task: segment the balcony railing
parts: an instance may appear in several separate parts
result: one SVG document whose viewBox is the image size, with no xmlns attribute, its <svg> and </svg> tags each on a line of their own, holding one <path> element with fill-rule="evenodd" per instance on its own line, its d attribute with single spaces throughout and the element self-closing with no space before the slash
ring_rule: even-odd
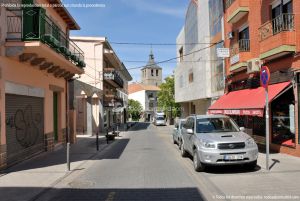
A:
<svg viewBox="0 0 300 201">
<path fill-rule="evenodd" d="M 231 48 L 231 54 L 232 56 L 237 54 L 241 52 L 249 52 L 250 50 L 250 39 L 242 39 L 237 42 L 239 43 L 235 43 Z"/>
<path fill-rule="evenodd" d="M 104 79 L 107 80 L 111 80 L 116 83 L 119 87 L 123 88 L 124 84 L 124 82 L 120 75 L 114 70 L 115 71 L 109 71 L 111 72 L 106 71 L 104 74 Z"/>
<path fill-rule="evenodd" d="M 227 9 L 228 8 L 233 4 L 235 0 L 226 0 L 225 3 L 225 8 Z"/>
<path fill-rule="evenodd" d="M 81 68 L 85 67 L 84 57 L 84 53 L 64 32 L 60 30 L 58 26 L 48 17 L 40 12 L 36 12 L 36 14 L 29 16 L 28 11 L 25 15 L 23 10 L 23 14 L 18 16 L 7 16 L 7 41 L 16 41 L 20 40 L 25 41 L 40 41 L 50 46 L 54 50 L 58 53 L 63 55 L 66 59 L 72 62 L 76 65 Z"/>
<path fill-rule="evenodd" d="M 266 39 L 272 36 L 285 31 L 294 31 L 294 14 L 285 13 L 287 14 L 282 14 L 275 18 L 273 20 L 266 23 L 259 28 L 260 35 L 260 39 L 261 41 Z"/>
<path fill-rule="evenodd" d="M 248 39 L 242 39 L 240 40 L 239 41 L 239 52 L 249 52 L 250 50 L 250 40 Z"/>
</svg>

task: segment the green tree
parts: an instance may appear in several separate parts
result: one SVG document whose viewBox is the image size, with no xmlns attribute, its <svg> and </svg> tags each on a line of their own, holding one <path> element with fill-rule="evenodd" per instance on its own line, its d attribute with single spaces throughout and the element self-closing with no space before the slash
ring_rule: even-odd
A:
<svg viewBox="0 0 300 201">
<path fill-rule="evenodd" d="M 132 99 L 129 99 L 128 102 L 128 112 L 130 116 L 133 119 L 131 120 L 138 121 L 140 118 L 140 116 L 143 110 L 143 108 L 140 102 Z"/>
<path fill-rule="evenodd" d="M 164 111 L 168 118 L 180 116 L 180 105 L 177 103 L 175 103 L 175 95 L 174 97 L 175 91 L 175 84 L 174 77 L 172 76 L 165 78 L 165 82 L 163 83 L 159 86 L 161 90 L 158 93 L 158 104 L 159 108 Z"/>
</svg>

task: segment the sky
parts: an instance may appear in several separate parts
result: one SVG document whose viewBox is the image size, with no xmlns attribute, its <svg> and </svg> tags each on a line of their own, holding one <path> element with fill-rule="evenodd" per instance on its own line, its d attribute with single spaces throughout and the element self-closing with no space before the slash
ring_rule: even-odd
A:
<svg viewBox="0 0 300 201">
<path fill-rule="evenodd" d="M 78 4 L 82 3 L 91 4 L 97 4 L 99 7 L 89 8 L 83 8 L 69 7 L 68 10 L 81 27 L 81 31 L 71 31 L 72 36 L 102 36 L 107 37 L 117 55 L 124 63 L 127 68 L 133 68 L 145 65 L 148 60 L 151 47 L 150 45 L 126 45 L 114 44 L 114 42 L 119 43 L 129 42 L 130 43 L 168 43 L 175 44 L 177 36 L 184 25 L 184 21 L 186 10 L 188 6 L 189 0 L 63 0 L 63 4 Z M 162 46 L 153 45 L 152 48 L 156 62 L 165 60 L 176 57 L 176 45 Z M 163 77 L 171 75 L 176 65 L 175 59 L 173 62 L 159 64 L 163 69 Z M 128 70 L 133 77 L 133 81 L 140 82 L 140 70 Z M 140 61 L 138 62 L 131 62 L 133 61 Z"/>
</svg>

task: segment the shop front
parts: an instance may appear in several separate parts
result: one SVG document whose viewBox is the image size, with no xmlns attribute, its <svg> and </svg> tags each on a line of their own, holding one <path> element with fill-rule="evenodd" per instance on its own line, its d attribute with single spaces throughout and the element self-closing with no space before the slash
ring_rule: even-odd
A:
<svg viewBox="0 0 300 201">
<path fill-rule="evenodd" d="M 265 137 L 266 135 L 265 104 L 265 89 L 261 87 L 254 89 L 247 89 L 230 92 L 224 95 L 219 99 L 209 108 L 208 113 L 213 114 L 224 114 L 233 118 L 240 127 L 244 127 L 246 132 L 254 138 L 259 145 L 264 145 L 266 141 Z M 273 151 L 289 153 L 293 155 L 298 155 L 296 139 L 295 110 L 295 99 L 293 86 L 291 82 L 283 82 L 275 84 L 269 86 L 270 127 L 270 146 Z"/>
</svg>

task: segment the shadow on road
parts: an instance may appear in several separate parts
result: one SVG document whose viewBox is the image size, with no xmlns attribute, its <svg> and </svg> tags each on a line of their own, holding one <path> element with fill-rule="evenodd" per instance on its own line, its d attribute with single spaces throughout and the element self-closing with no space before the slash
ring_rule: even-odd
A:
<svg viewBox="0 0 300 201">
<path fill-rule="evenodd" d="M 197 188 L 168 188 L 146 189 L 108 189 L 98 189 L 89 187 L 93 189 L 87 189 L 87 185 L 79 188 L 71 189 L 72 188 L 56 189 L 52 188 L 46 193 L 52 196 L 49 201 L 67 201 L 71 200 L 82 201 L 91 200 L 104 201 L 109 200 L 120 201 L 124 200 L 125 201 L 153 201 L 157 200 L 164 201 L 178 200 L 191 201 L 200 201 L 205 200 Z M 7 188 L 1 188 L 0 192 L 1 194 L 1 201 L 6 201 L 33 200 L 45 200 L 45 196 L 41 197 L 36 196 L 33 198 L 29 197 L 32 192 L 43 192 L 45 188 L 38 188 L 30 187 L 26 188 L 16 187 L 11 187 Z M 12 195 L 8 196 L 9 191 Z M 83 182 L 84 184 L 88 182 Z"/>
<path fill-rule="evenodd" d="M 148 128 L 151 124 L 152 123 L 146 122 L 139 122 L 133 127 L 132 127 L 131 131 L 136 131 L 147 130 Z"/>
<path fill-rule="evenodd" d="M 95 139 L 89 138 L 84 138 L 79 140 L 76 145 L 71 146 L 71 153 L 70 157 L 71 163 L 80 161 L 89 160 L 115 159 L 120 158 L 130 139 L 119 139 L 114 142 L 110 145 L 112 149 L 100 155 L 102 157 L 94 157 L 97 153 L 101 153 L 96 151 L 96 144 Z M 8 173 L 21 171 L 26 170 L 30 170 L 40 168 L 46 168 L 52 166 L 66 164 L 66 148 L 63 148 L 56 151 L 48 153 L 44 153 L 20 163 L 5 170 L 1 173 Z M 99 143 L 102 145 L 106 145 L 106 141 L 104 139 Z"/>
</svg>

